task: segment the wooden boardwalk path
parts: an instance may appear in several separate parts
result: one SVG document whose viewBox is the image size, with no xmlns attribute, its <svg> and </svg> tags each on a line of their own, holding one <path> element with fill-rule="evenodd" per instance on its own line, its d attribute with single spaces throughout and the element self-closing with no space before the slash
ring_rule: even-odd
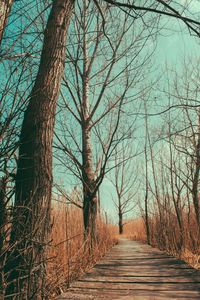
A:
<svg viewBox="0 0 200 300">
<path fill-rule="evenodd" d="M 157 249 L 141 243 L 125 239 L 121 239 L 118 245 L 114 246 L 110 252 L 89 272 L 72 285 L 68 292 L 57 298 L 61 300 L 67 299 L 80 300 L 104 299 L 108 300 L 117 299 L 127 300 L 136 299 L 140 300 L 151 299 L 200 299 L 200 272 L 190 267 L 182 261 L 176 259 Z"/>
</svg>

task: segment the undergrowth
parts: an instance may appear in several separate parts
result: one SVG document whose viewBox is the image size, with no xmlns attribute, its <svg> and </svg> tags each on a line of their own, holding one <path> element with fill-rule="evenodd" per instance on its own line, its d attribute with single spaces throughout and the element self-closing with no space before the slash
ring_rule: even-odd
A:
<svg viewBox="0 0 200 300">
<path fill-rule="evenodd" d="M 151 246 L 159 248 L 159 249 L 167 252 L 167 253 L 185 261 L 187 263 L 196 269 L 200 269 L 200 250 L 197 226 L 196 227 L 194 215 L 190 217 L 189 221 L 185 216 L 184 221 L 184 232 L 181 238 L 180 233 L 175 215 L 171 214 L 168 219 L 163 220 L 161 225 L 160 220 L 156 215 L 149 221 L 151 237 Z M 143 218 L 136 218 L 138 219 L 128 221 L 125 227 L 124 233 L 126 237 L 132 240 L 147 242 L 146 231 L 144 222 Z"/>
<path fill-rule="evenodd" d="M 97 224 L 97 238 L 95 243 L 91 249 L 89 240 L 84 241 L 83 218 L 81 209 L 71 205 L 67 205 L 64 203 L 57 203 L 52 210 L 52 242 L 49 248 L 48 255 L 48 273 L 46 291 L 47 299 L 55 299 L 55 297 L 70 286 L 70 283 L 79 277 L 93 266 L 113 245 L 117 243 L 116 230 L 115 226 L 105 223 L 105 221 L 99 214 Z"/>
</svg>

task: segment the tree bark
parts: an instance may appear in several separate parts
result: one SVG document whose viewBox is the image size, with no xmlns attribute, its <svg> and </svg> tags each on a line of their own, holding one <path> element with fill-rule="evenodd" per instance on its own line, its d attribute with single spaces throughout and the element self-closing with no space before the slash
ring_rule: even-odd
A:
<svg viewBox="0 0 200 300">
<path fill-rule="evenodd" d="M 15 245 L 14 250 L 10 254 L 7 261 L 8 283 L 6 294 L 7 296 L 14 293 L 20 299 L 40 299 L 44 297 L 43 291 L 45 272 L 45 250 L 48 240 L 50 221 L 52 174 L 52 144 L 56 106 L 62 77 L 64 68 L 67 31 L 73 8 L 73 0 L 54 0 L 52 8 L 48 20 L 44 36 L 43 48 L 38 73 L 30 97 L 30 101 L 24 116 L 20 138 L 19 155 L 16 178 L 16 189 L 15 202 L 13 214 L 13 221 L 10 244 Z"/>
<path fill-rule="evenodd" d="M 12 0 L 3 0 L 2 2 L 1 0 L 0 7 L 0 47 L 2 42 L 2 41 L 5 28 L 7 23 L 8 17 L 10 13 L 12 5 L 14 1 Z"/>
<path fill-rule="evenodd" d="M 96 185 L 93 169 L 92 162 L 92 158 L 91 133 L 89 128 L 89 124 L 87 124 L 87 120 L 86 122 L 82 127 L 82 155 L 83 165 L 82 169 L 83 185 L 83 193 L 84 197 L 83 202 L 83 213 L 84 221 L 85 237 L 88 238 L 89 236 L 94 240 L 95 240 L 96 232 L 96 227 L 97 205 L 97 196 L 95 191 Z"/>
<path fill-rule="evenodd" d="M 119 228 L 119 233 L 120 235 L 123 234 L 123 214 L 119 209 L 119 215 L 118 213 L 119 217 L 119 224 L 118 222 Z"/>
</svg>

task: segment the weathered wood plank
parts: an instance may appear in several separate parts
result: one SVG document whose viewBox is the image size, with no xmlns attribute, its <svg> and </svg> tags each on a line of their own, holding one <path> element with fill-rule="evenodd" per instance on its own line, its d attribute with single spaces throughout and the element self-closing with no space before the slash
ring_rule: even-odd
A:
<svg viewBox="0 0 200 300">
<path fill-rule="evenodd" d="M 83 278 L 85 279 L 81 280 L 80 278 L 79 282 L 94 282 L 99 283 L 97 282 L 108 283 L 156 283 L 175 283 L 173 282 L 182 283 L 196 283 L 200 284 L 200 276 L 185 278 L 186 277 L 181 275 L 179 276 L 151 276 L 147 277 L 143 276 L 117 276 L 113 277 L 105 276 L 88 276 Z"/>
<path fill-rule="evenodd" d="M 126 300 L 137 299 L 191 299 L 200 299 L 200 272 L 192 268 L 185 263 L 157 249 L 138 242 L 121 239 L 119 243 L 89 272 L 72 285 L 68 292 L 58 297 L 59 300 L 70 299 L 78 300 L 87 299 L 107 299 L 122 299 Z"/>
</svg>

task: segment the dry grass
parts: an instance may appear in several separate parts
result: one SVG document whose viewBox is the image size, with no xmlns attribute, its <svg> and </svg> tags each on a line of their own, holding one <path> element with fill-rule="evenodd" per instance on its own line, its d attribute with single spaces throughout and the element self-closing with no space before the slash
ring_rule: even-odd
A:
<svg viewBox="0 0 200 300">
<path fill-rule="evenodd" d="M 98 238 L 92 250 L 88 241 L 84 241 L 83 230 L 83 223 L 82 210 L 74 206 L 68 205 L 61 203 L 56 203 L 52 211 L 53 228 L 52 229 L 52 245 L 50 246 L 48 255 L 50 259 L 48 263 L 48 284 L 46 288 L 48 299 L 52 299 L 64 289 L 69 287 L 70 283 L 94 265 L 96 261 L 100 259 L 110 247 L 117 242 L 116 235 L 116 228 L 112 225 L 106 225 L 103 219 L 99 215 L 97 224 Z"/>
<path fill-rule="evenodd" d="M 129 220 L 125 226 L 124 227 L 124 236 L 132 240 L 134 240 L 146 242 L 146 235 L 144 223 L 142 218 L 136 218 L 138 219 Z"/>
</svg>

